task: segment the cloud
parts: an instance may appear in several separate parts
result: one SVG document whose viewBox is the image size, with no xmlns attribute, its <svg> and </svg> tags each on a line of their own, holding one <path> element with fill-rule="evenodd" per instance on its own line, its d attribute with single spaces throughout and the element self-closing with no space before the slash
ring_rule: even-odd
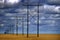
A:
<svg viewBox="0 0 60 40">
<path fill-rule="evenodd" d="M 5 13 L 5 16 L 16 16 L 16 14 L 9 13 Z"/>
<path fill-rule="evenodd" d="M 55 12 L 60 13 L 60 6 L 58 6 L 55 8 Z"/>
<path fill-rule="evenodd" d="M 14 11 L 21 13 L 22 14 L 26 14 L 27 12 L 27 8 L 21 8 L 23 9 L 20 8 L 18 9 L 17 9 Z"/>
<path fill-rule="evenodd" d="M 60 1 L 60 0 L 47 0 L 48 2 L 52 2 L 59 3 Z"/>
<path fill-rule="evenodd" d="M 52 4 L 50 5 L 54 4 L 55 5 L 59 5 L 60 4 L 60 0 L 47 0 L 46 3 L 48 4 Z"/>
<path fill-rule="evenodd" d="M 60 6 L 58 6 L 52 5 L 54 6 L 50 5 L 44 5 L 44 11 L 48 12 L 59 13 L 60 13 Z"/>
<path fill-rule="evenodd" d="M 3 27 L 4 25 L 5 24 L 0 24 L 0 27 Z"/>
</svg>

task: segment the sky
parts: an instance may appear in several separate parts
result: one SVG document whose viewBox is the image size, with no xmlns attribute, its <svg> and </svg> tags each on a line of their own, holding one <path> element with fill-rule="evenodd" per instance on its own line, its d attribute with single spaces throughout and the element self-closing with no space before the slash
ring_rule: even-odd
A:
<svg viewBox="0 0 60 40">
<path fill-rule="evenodd" d="M 26 34 L 27 33 L 27 6 L 26 5 L 38 5 L 38 1 L 40 6 L 39 6 L 39 32 L 40 34 L 60 34 L 60 0 L 29 0 L 29 1 L 26 0 L 21 0 L 18 6 L 15 7 L 12 7 L 11 6 L 7 8 L 6 6 L 5 8 L 0 8 L 0 34 L 4 34 L 4 32 L 7 32 L 7 33 L 16 33 L 16 25 L 17 25 L 18 28 L 18 32 L 20 34 L 22 33 L 22 22 L 23 22 L 24 32 Z M 36 34 L 37 33 L 37 15 L 38 14 L 37 11 L 38 11 L 38 6 L 29 6 L 28 11 L 29 11 L 29 21 L 28 24 L 29 24 L 29 34 Z M 18 19 L 18 24 L 16 24 L 17 22 L 16 22 L 16 19 Z M 28 2 L 29 4 L 27 4 Z M 17 16 L 17 18 L 16 17 Z M 25 6 L 24 5 L 25 5 Z M 11 8 L 10 7 L 11 7 Z"/>
</svg>

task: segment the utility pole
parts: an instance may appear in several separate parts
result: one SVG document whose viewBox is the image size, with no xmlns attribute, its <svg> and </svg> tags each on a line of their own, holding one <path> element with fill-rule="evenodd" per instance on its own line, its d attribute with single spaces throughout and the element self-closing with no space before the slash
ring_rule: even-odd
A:
<svg viewBox="0 0 60 40">
<path fill-rule="evenodd" d="M 29 5 L 29 0 L 26 1 L 28 1 L 27 4 L 27 39 L 29 35 L 29 7 L 28 3 Z"/>
<path fill-rule="evenodd" d="M 15 23 L 16 27 L 16 35 L 18 35 L 18 16 L 16 16 L 16 25 Z"/>
<path fill-rule="evenodd" d="M 23 19 L 24 21 L 23 17 L 24 19 L 23 15 L 21 21 L 22 19 L 22 35 L 24 35 L 24 23 Z"/>
<path fill-rule="evenodd" d="M 39 3 L 38 1 L 37 10 L 37 37 L 39 37 Z"/>
</svg>

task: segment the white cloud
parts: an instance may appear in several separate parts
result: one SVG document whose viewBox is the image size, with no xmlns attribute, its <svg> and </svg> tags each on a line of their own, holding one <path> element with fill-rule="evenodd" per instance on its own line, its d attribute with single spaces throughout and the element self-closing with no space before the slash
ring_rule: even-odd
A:
<svg viewBox="0 0 60 40">
<path fill-rule="evenodd" d="M 50 3 L 55 3 L 60 4 L 60 0 L 46 0 Z"/>
<path fill-rule="evenodd" d="M 1 27 L 5 26 L 3 25 L 5 24 L 0 24 Z"/>
<path fill-rule="evenodd" d="M 44 5 L 44 11 L 49 11 L 54 12 L 55 6 L 48 5 Z"/>
<path fill-rule="evenodd" d="M 10 19 L 17 19 L 14 17 L 10 17 Z"/>
<path fill-rule="evenodd" d="M 11 4 L 15 3 L 18 3 L 20 1 L 18 0 L 8 0 L 8 3 L 13 3 Z"/>
<path fill-rule="evenodd" d="M 43 23 L 41 22 L 43 21 L 39 20 L 39 24 Z M 37 24 L 37 20 L 36 19 L 34 23 Z"/>
<path fill-rule="evenodd" d="M 27 8 L 23 8 L 25 9 L 17 9 L 14 11 L 24 14 L 28 13 L 27 12 Z"/>
<path fill-rule="evenodd" d="M 56 12 L 60 13 L 60 6 L 58 6 L 54 9 L 55 11 Z"/>
<path fill-rule="evenodd" d="M 5 16 L 15 16 L 15 14 L 10 13 L 6 13 Z"/>
<path fill-rule="evenodd" d="M 46 19 L 43 15 L 40 19 Z"/>
<path fill-rule="evenodd" d="M 53 13 L 57 12 L 55 13 L 60 13 L 60 6 L 58 6 L 52 5 L 54 6 L 50 5 L 44 5 L 44 10 L 48 12 L 55 12 Z"/>
</svg>

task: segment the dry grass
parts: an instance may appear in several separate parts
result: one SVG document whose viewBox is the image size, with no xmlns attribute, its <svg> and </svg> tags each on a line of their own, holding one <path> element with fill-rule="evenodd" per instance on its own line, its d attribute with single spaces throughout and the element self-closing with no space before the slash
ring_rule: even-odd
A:
<svg viewBox="0 0 60 40">
<path fill-rule="evenodd" d="M 24 35 L 18 34 L 20 35 L 10 34 L 0 34 L 0 40 L 60 40 L 60 34 L 42 34 L 38 35 L 41 37 L 37 37 L 37 35 L 35 34 L 29 34 L 29 37 L 27 39 L 26 34 Z"/>
</svg>

